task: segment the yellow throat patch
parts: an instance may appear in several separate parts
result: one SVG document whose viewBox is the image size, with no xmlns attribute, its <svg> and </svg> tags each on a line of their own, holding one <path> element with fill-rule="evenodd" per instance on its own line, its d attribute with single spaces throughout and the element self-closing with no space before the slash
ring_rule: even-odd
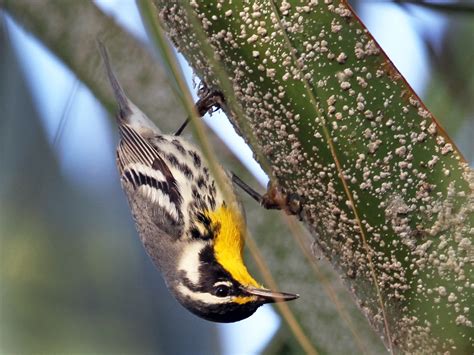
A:
<svg viewBox="0 0 474 355">
<path fill-rule="evenodd" d="M 243 233 L 244 233 L 245 224 L 242 217 L 239 212 L 234 211 L 233 209 L 226 206 L 222 206 L 214 211 L 207 212 L 213 224 L 220 224 L 220 227 L 215 237 L 214 248 L 215 256 L 217 261 L 224 269 L 230 273 L 233 278 L 243 286 L 248 286 L 259 287 L 259 285 L 249 273 L 243 261 L 243 250 L 245 242 Z"/>
</svg>

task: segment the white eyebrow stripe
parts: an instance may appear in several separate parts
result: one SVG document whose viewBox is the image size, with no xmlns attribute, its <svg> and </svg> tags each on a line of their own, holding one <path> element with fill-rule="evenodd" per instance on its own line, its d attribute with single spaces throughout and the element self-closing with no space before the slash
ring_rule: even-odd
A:
<svg viewBox="0 0 474 355">
<path fill-rule="evenodd" d="M 196 292 L 191 290 L 184 285 L 180 284 L 177 288 L 180 293 L 185 296 L 187 296 L 194 300 L 200 301 L 207 304 L 222 304 L 227 303 L 232 299 L 228 296 L 229 297 L 218 297 L 210 293 Z"/>
<path fill-rule="evenodd" d="M 232 282 L 228 281 L 219 281 L 215 283 L 214 282 L 214 286 L 224 285 L 230 287 L 234 286 L 233 285 Z"/>
</svg>

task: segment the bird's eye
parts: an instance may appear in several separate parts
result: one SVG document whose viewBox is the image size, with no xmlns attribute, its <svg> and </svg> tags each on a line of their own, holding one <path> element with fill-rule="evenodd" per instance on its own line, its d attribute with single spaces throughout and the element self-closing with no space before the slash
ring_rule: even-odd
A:
<svg viewBox="0 0 474 355">
<path fill-rule="evenodd" d="M 222 285 L 220 285 L 215 288 L 215 295 L 219 297 L 224 297 L 228 296 L 230 292 L 230 288 L 228 286 Z"/>
</svg>

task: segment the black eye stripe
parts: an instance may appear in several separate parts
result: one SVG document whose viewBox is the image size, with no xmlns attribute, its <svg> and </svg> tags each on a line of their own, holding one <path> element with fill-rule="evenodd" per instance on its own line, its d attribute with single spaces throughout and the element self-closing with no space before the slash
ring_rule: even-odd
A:
<svg viewBox="0 0 474 355">
<path fill-rule="evenodd" d="M 201 275 L 200 280 L 200 292 L 209 292 L 217 296 L 216 293 L 217 288 L 221 286 L 225 287 L 229 290 L 228 295 L 237 295 L 239 292 L 239 285 L 225 269 L 216 261 L 212 246 L 209 245 L 200 252 L 200 257 L 201 265 L 199 270 Z"/>
<path fill-rule="evenodd" d="M 221 297 L 225 297 L 229 295 L 230 291 L 230 290 L 229 286 L 221 284 L 216 287 L 214 292 L 216 296 Z"/>
</svg>

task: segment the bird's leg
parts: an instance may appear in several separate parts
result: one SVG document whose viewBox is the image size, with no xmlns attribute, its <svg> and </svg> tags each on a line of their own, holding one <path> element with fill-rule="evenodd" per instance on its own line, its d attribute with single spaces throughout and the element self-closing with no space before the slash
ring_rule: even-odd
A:
<svg viewBox="0 0 474 355">
<path fill-rule="evenodd" d="M 285 194 L 276 184 L 270 183 L 267 188 L 267 192 L 263 195 L 260 194 L 242 180 L 236 174 L 232 173 L 232 180 L 234 184 L 238 186 L 262 206 L 267 209 L 276 209 L 285 211 L 288 215 L 297 215 L 301 220 L 302 205 L 300 196 L 295 194 Z"/>
<path fill-rule="evenodd" d="M 239 177 L 235 174 L 236 173 L 231 172 L 232 177 L 232 181 L 234 184 L 238 186 L 251 197 L 257 202 L 262 205 L 263 197 L 263 196 L 257 192 L 251 187 L 247 184 Z"/>
<path fill-rule="evenodd" d="M 182 132 L 185 128 L 189 122 L 190 121 L 189 117 L 187 117 L 183 124 L 182 124 L 174 134 L 176 136 L 180 136 Z"/>
<path fill-rule="evenodd" d="M 202 117 L 210 111 L 213 112 L 219 109 L 223 106 L 224 102 L 224 98 L 223 94 L 219 91 L 215 90 L 210 90 L 207 86 L 203 85 L 198 91 L 200 99 L 196 102 L 195 107 L 200 117 Z M 190 121 L 190 118 L 188 117 L 175 133 L 174 135 L 179 136 Z"/>
</svg>

